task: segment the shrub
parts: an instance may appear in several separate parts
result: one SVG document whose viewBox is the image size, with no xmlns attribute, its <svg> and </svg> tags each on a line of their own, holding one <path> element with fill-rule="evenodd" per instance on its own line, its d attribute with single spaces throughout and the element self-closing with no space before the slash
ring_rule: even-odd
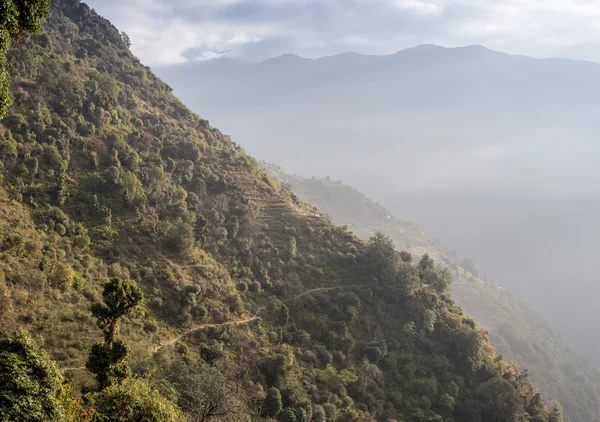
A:
<svg viewBox="0 0 600 422">
<path fill-rule="evenodd" d="M 94 395 L 99 420 L 105 420 L 113 422 L 127 422 L 134 421 L 157 422 L 185 422 L 185 418 L 175 405 L 165 398 L 157 391 L 153 389 L 144 381 L 137 379 L 128 379 L 119 385 L 114 385 L 107 388 L 100 393 Z"/>
<path fill-rule="evenodd" d="M 0 339 L 0 414 L 3 420 L 10 420 L 28 422 L 51 422 L 62 419 L 64 412 L 58 400 L 58 392 L 61 386 L 62 378 L 57 366 L 43 349 L 25 332 L 20 332 Z"/>
<path fill-rule="evenodd" d="M 282 410 L 282 400 L 280 391 L 276 387 L 272 387 L 267 390 L 266 396 L 264 400 L 262 409 L 264 416 L 271 417 L 277 417 Z"/>
</svg>

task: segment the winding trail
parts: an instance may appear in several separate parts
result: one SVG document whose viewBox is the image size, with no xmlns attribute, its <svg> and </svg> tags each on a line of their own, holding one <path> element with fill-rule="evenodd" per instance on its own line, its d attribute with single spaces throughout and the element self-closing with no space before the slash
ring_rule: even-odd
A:
<svg viewBox="0 0 600 422">
<path fill-rule="evenodd" d="M 294 297 L 290 300 L 286 301 L 289 302 L 294 301 L 300 298 L 310 294 L 323 291 L 323 292 L 342 287 L 343 286 L 336 286 L 334 287 L 324 287 L 312 289 L 302 293 Z"/>
<path fill-rule="evenodd" d="M 176 343 L 189 334 L 200 331 L 204 329 L 231 325 L 232 326 L 247 324 L 258 319 L 260 314 L 264 307 L 260 307 L 252 317 L 235 321 L 229 321 L 221 323 L 215 323 L 201 324 L 194 326 L 177 336 L 167 340 L 167 341 L 156 346 L 150 347 L 151 357 L 162 349 Z M 339 286 L 322 287 L 311 289 L 296 296 L 286 301 L 285 303 L 291 302 L 308 295 L 319 292 L 326 292 L 331 290 L 355 288 L 356 287 L 362 287 L 358 285 L 352 285 L 348 286 L 343 285 Z M 80 367 L 59 368 L 63 371 L 73 371 L 86 370 L 85 365 Z"/>
<path fill-rule="evenodd" d="M 256 320 L 260 316 L 258 315 L 262 308 L 260 308 L 253 317 L 241 320 L 224 322 L 224 323 L 205 324 L 201 324 L 193 327 L 187 330 L 178 336 L 168 340 L 166 342 L 159 345 L 151 348 L 152 355 L 156 353 L 163 348 L 171 345 L 177 342 L 186 336 L 192 333 L 208 328 L 213 328 L 222 326 L 233 325 L 233 326 L 246 324 Z"/>
</svg>

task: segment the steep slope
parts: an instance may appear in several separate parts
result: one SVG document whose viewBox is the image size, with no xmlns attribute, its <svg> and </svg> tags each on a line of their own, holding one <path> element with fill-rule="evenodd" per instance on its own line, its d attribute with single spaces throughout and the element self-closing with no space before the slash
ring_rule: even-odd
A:
<svg viewBox="0 0 600 422">
<path fill-rule="evenodd" d="M 453 48 L 425 45 L 384 56 L 339 55 L 315 60 L 287 57 L 275 58 L 264 63 L 248 64 L 229 59 L 156 69 L 192 111 L 202 112 L 254 156 L 283 166 L 287 170 L 306 177 L 314 175 L 340 179 L 381 203 L 394 213 L 417 221 L 437 237 L 474 259 L 485 273 L 520 296 L 552 323 L 579 354 L 600 365 L 600 339 L 587 333 L 600 330 L 600 308 L 595 305 L 599 292 L 595 265 L 597 240 L 600 236 L 600 187 L 596 172 L 599 153 L 595 137 L 600 130 L 600 94 L 597 81 L 600 77 L 600 64 L 573 60 L 543 59 L 511 55 L 476 46 Z M 581 262 L 574 273 L 571 262 Z"/>
<path fill-rule="evenodd" d="M 504 357 L 514 361 L 521 367 L 530 370 L 532 381 L 546 397 L 559 400 L 565 409 L 565 420 L 581 422 L 600 420 L 600 372 L 572 351 L 543 318 L 529 309 L 525 303 L 502 287 L 482 280 L 471 274 L 461 266 L 472 264 L 467 261 L 463 264 L 455 252 L 443 247 L 437 239 L 432 238 L 416 223 L 394 217 L 392 213 L 354 189 L 341 182 L 286 174 L 281 167 L 263 162 L 261 166 L 280 182 L 288 184 L 299 197 L 318 208 L 318 212 L 327 213 L 336 224 L 344 224 L 360 237 L 367 238 L 380 231 L 392 238 L 398 248 L 405 250 L 416 256 L 426 253 L 453 270 L 454 280 L 452 287 L 452 296 L 467 314 L 473 317 L 489 332 L 491 342 Z"/>
<path fill-rule="evenodd" d="M 109 277 L 132 279 L 146 296 L 142 308 L 122 322 L 120 335 L 134 350 L 129 359 L 137 376 L 145 379 L 180 406 L 191 418 L 218 403 L 220 417 L 212 413 L 208 420 L 270 420 L 387 421 L 391 420 L 468 421 L 559 420 L 558 409 L 548 410 L 523 373 L 494 354 L 485 334 L 449 299 L 447 273 L 426 259 L 413 266 L 386 238 L 376 237 L 366 243 L 322 217 L 261 171 L 257 162 L 204 120 L 187 110 L 171 91 L 129 52 L 127 38 L 78 0 L 55 0 L 42 32 L 9 52 L 8 60 L 16 102 L 0 126 L 2 168 L 0 240 L 0 325 L 6 333 L 22 327 L 42 337 L 48 350 L 80 387 L 90 388 L 90 376 L 82 368 L 91 345 L 101 338 L 88 309 L 100 300 L 100 292 Z"/>
</svg>

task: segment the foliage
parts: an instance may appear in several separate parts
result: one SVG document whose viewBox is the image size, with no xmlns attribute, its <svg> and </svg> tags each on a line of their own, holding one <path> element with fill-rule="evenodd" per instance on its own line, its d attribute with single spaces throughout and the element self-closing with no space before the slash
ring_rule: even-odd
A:
<svg viewBox="0 0 600 422">
<path fill-rule="evenodd" d="M 170 402 L 166 399 L 156 390 L 149 386 L 146 382 L 136 379 L 128 379 L 121 384 L 113 385 L 94 395 L 95 406 L 97 411 L 97 414 L 94 420 L 98 421 L 125 422 L 134 421 L 157 422 L 172 422 L 185 421 L 183 414 Z"/>
<path fill-rule="evenodd" d="M 533 311 L 520 299 L 504 288 L 476 278 L 476 270 L 472 260 L 459 258 L 457 252 L 445 248 L 416 223 L 395 217 L 392 213 L 354 189 L 341 182 L 286 174 L 280 167 L 266 163 L 260 163 L 273 178 L 290 185 L 294 192 L 303 200 L 318 207 L 318 212 L 330 215 L 336 224 L 345 224 L 361 237 L 369 238 L 379 231 L 392 238 L 396 247 L 403 249 L 400 253 L 404 262 L 411 262 L 413 258 L 427 253 L 439 264 L 450 271 L 455 282 L 451 294 L 467 313 L 488 329 L 491 342 L 501 355 L 530 370 L 532 383 L 549 399 L 556 399 L 565 407 L 565 421 L 583 422 L 599 419 L 596 403 L 600 401 L 600 372 L 574 353 L 549 324 Z M 425 316 L 424 323 L 432 322 L 434 315 L 430 311 Z M 475 321 L 464 317 L 461 322 L 476 327 Z M 391 361 L 394 355 L 388 354 L 383 362 Z"/>
<path fill-rule="evenodd" d="M 89 348 L 93 349 L 86 366 L 95 375 L 101 390 L 93 395 L 98 420 L 169 420 L 181 417 L 170 402 L 177 401 L 192 418 L 223 407 L 236 418 L 279 417 L 302 419 L 306 409 L 338 421 L 376 421 L 424 419 L 459 420 L 467 408 L 479 419 L 494 404 L 482 386 L 494 379 L 506 379 L 509 399 L 520 403 L 513 416 L 529 415 L 548 420 L 548 411 L 519 371 L 495 356 L 485 336 L 446 295 L 446 276 L 433 264 L 414 265 L 383 235 L 366 243 L 293 197 L 289 189 L 273 182 L 241 148 L 182 105 L 165 85 L 130 53 L 126 37 L 82 2 L 55 0 L 43 31 L 7 53 L 16 103 L 0 126 L 0 151 L 3 161 L 0 195 L 0 273 L 13 306 L 0 317 L 7 331 L 19 325 L 34 328 L 45 338 L 48 349 L 67 368 L 80 368 Z M 90 382 L 84 371 L 75 371 L 77 389 Z M 93 345 L 93 323 L 102 330 L 104 341 Z M 93 319 L 86 311 L 93 302 Z"/>
<path fill-rule="evenodd" d="M 11 104 L 12 96 L 10 92 L 10 82 L 6 60 L 6 53 L 12 40 L 18 40 L 30 32 L 34 33 L 40 31 L 41 19 L 47 15 L 50 4 L 50 0 L 33 0 L 29 1 L 9 0 L 3 0 L 0 4 L 0 118 L 6 115 L 8 106 Z"/>
<path fill-rule="evenodd" d="M 131 281 L 115 277 L 105 285 L 103 293 L 104 304 L 93 304 L 92 313 L 97 320 L 97 325 L 104 333 L 104 342 L 93 345 L 90 355 L 86 364 L 87 369 L 96 375 L 99 388 L 103 389 L 124 379 L 129 375 L 129 369 L 125 363 L 128 353 L 128 346 L 121 340 L 116 340 L 119 320 L 130 312 L 141 303 L 143 296 L 141 290 Z"/>
<path fill-rule="evenodd" d="M 272 417 L 276 417 L 282 410 L 282 400 L 280 391 L 275 387 L 270 387 L 267 391 L 265 400 L 262 407 L 262 411 L 265 416 Z"/>
<path fill-rule="evenodd" d="M 2 420 L 37 421 L 52 421 L 59 420 L 64 417 L 64 410 L 58 396 L 62 381 L 62 377 L 55 362 L 48 355 L 26 332 L 20 332 L 0 339 L 0 414 Z"/>
<path fill-rule="evenodd" d="M 191 420 L 201 422 L 215 420 L 224 421 L 243 421 L 248 413 L 244 400 L 237 396 L 235 384 L 231 382 L 217 369 L 213 367 L 202 366 L 194 368 L 189 368 L 189 373 L 177 380 L 178 402 L 181 409 L 185 411 Z"/>
</svg>

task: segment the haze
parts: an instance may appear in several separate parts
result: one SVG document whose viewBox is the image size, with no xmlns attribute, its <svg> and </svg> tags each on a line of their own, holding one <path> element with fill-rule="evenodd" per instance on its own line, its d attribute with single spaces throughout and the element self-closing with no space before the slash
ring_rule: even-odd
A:
<svg viewBox="0 0 600 422">
<path fill-rule="evenodd" d="M 133 50 L 154 68 L 188 106 L 229 135 L 255 157 L 281 165 L 287 172 L 340 179 L 379 201 L 399 215 L 417 221 L 463 256 L 470 256 L 487 279 L 510 288 L 548 317 L 578 351 L 593 360 L 600 355 L 600 338 L 588 334 L 597 331 L 600 314 L 596 305 L 598 278 L 594 263 L 600 230 L 597 166 L 600 158 L 597 137 L 600 127 L 600 68 L 597 44 L 599 7 L 594 2 L 483 2 L 474 7 L 458 2 L 380 2 L 379 9 L 362 2 L 335 3 L 329 8 L 309 2 L 307 15 L 296 17 L 294 0 L 281 5 L 270 2 L 187 2 L 176 6 L 158 1 L 142 7 L 134 21 L 125 14 L 115 14 L 116 2 L 90 2 L 132 35 Z M 169 34 L 176 23 L 186 29 L 176 41 Z M 540 59 L 513 54 L 517 53 L 540 57 L 562 56 L 570 59 Z M 430 42 L 451 46 L 474 45 L 446 49 Z"/>
</svg>

